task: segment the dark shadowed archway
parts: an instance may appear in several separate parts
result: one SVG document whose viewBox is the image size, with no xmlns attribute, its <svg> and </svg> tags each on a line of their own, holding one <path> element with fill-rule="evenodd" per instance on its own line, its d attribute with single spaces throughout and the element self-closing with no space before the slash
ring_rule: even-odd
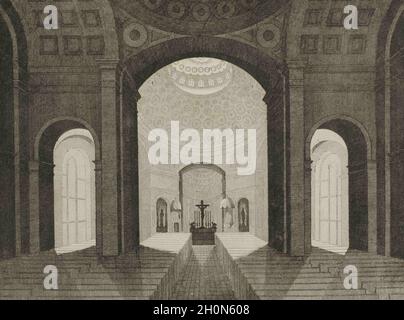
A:
<svg viewBox="0 0 404 320">
<path fill-rule="evenodd" d="M 34 149 L 34 161 L 31 162 L 30 187 L 31 209 L 30 207 L 31 217 L 31 252 L 46 251 L 54 248 L 55 244 L 54 221 L 55 221 L 54 210 L 54 152 L 55 146 L 59 138 L 65 133 L 74 129 L 85 129 L 89 131 L 94 142 L 95 148 L 95 169 L 96 173 L 95 180 L 96 189 L 95 193 L 96 203 L 96 239 L 97 246 L 101 246 L 100 219 L 98 218 L 100 197 L 100 190 L 101 182 L 97 173 L 100 159 L 100 146 L 98 138 L 92 127 L 83 120 L 69 117 L 55 119 L 47 123 L 39 132 L 35 140 Z"/>
<path fill-rule="evenodd" d="M 307 161 L 311 161 L 311 143 L 314 133 L 319 129 L 327 129 L 332 131 L 339 135 L 344 141 L 348 150 L 348 162 L 349 218 L 349 244 L 351 249 L 367 251 L 374 243 L 370 242 L 369 231 L 369 215 L 368 196 L 369 192 L 368 167 L 371 161 L 371 143 L 367 133 L 363 126 L 358 122 L 348 117 L 342 116 L 335 116 L 324 119 L 314 126 L 306 140 L 305 152 Z M 306 181 L 307 185 L 311 186 L 311 176 L 305 176 L 310 181 Z M 305 219 L 311 219 L 311 216 L 307 215 Z M 311 187 L 306 192 L 311 194 Z M 311 196 L 305 200 L 311 199 Z M 311 241 L 307 238 L 306 241 Z"/>
<path fill-rule="evenodd" d="M 26 159 L 27 149 L 27 140 L 22 138 L 27 127 L 26 116 L 27 110 L 24 106 L 26 102 L 25 97 L 25 90 L 27 74 L 27 47 L 25 33 L 17 13 L 10 1 L 6 0 L 0 3 L 0 32 L 1 36 L 0 55 L 0 148 L 0 185 L 5 186 L 0 191 L 0 258 L 8 258 L 28 251 L 28 211 L 27 205 L 28 201 L 26 188 L 28 184 L 25 179 L 28 166 Z"/>
<path fill-rule="evenodd" d="M 377 136 L 378 182 L 379 180 L 378 199 L 378 237 L 379 249 L 377 253 L 399 257 L 404 257 L 404 247 L 401 242 L 404 235 L 404 210 L 402 199 L 404 192 L 404 178 L 403 174 L 404 164 L 404 127 L 403 123 L 404 117 L 403 105 L 404 73 L 404 3 L 399 0 L 393 0 L 379 30 L 377 48 L 377 85 L 376 90 L 377 106 L 376 110 Z"/>
</svg>

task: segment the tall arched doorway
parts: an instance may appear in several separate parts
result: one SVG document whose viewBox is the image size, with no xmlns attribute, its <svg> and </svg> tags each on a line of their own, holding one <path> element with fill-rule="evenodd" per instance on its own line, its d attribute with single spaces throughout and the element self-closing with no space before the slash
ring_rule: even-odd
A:
<svg viewBox="0 0 404 320">
<path fill-rule="evenodd" d="M 28 236 L 27 232 L 28 218 L 27 204 L 29 200 L 26 187 L 28 183 L 25 173 L 28 168 L 27 155 L 27 139 L 22 139 L 27 126 L 27 116 L 28 108 L 23 107 L 24 101 L 27 72 L 27 50 L 25 34 L 19 17 L 10 0 L 4 0 L 0 4 L 0 97 L 0 186 L 7 186 L 0 189 L 0 259 L 12 257 L 28 251 Z"/>
<path fill-rule="evenodd" d="M 38 169 L 31 171 L 31 181 L 38 181 L 38 186 L 31 185 L 31 213 L 33 217 L 37 216 L 38 221 L 32 221 L 31 228 L 33 232 L 31 236 L 31 246 L 42 251 L 60 247 L 91 244 L 96 238 L 100 244 L 100 227 L 95 220 L 96 212 L 98 212 L 100 184 L 99 178 L 94 171 L 100 159 L 100 153 L 99 144 L 95 133 L 87 123 L 78 119 L 69 118 L 54 120 L 44 126 L 37 136 L 35 143 L 35 157 L 37 161 Z"/>
<path fill-rule="evenodd" d="M 313 128 L 306 143 L 306 156 L 312 164 L 310 175 L 305 177 L 310 181 L 311 189 L 310 189 L 312 239 L 315 245 L 348 247 L 352 249 L 367 251 L 369 247 L 368 184 L 368 167 L 370 150 L 370 142 L 365 130 L 359 124 L 350 118 L 336 117 L 323 120 Z M 349 228 L 349 237 L 347 233 Z"/>
<path fill-rule="evenodd" d="M 5 22 L 0 15 L 0 30 L 1 36 L 0 54 L 1 58 L 0 61 L 0 131 L 1 136 L 0 143 L 0 184 L 7 187 L 0 188 L 0 258 L 12 257 L 15 253 L 15 166 L 14 159 L 15 149 L 13 136 L 14 132 L 13 84 L 13 44 L 10 32 Z"/>
<path fill-rule="evenodd" d="M 312 173 L 312 245 L 317 247 L 341 249 L 348 248 L 349 244 L 349 218 L 348 214 L 349 208 L 348 179 L 348 151 L 345 143 L 341 137 L 331 130 L 319 129 L 315 133 L 312 139 L 311 147 Z"/>
<path fill-rule="evenodd" d="M 63 134 L 57 141 L 54 152 L 54 186 L 55 230 L 55 248 L 65 251 L 71 251 L 93 245 L 95 244 L 95 174 L 94 170 L 95 150 L 93 138 L 88 130 L 80 129 L 73 129 Z"/>
<path fill-rule="evenodd" d="M 387 17 L 394 17 L 394 20 L 390 21 L 391 27 L 387 36 L 387 46 L 385 59 L 386 67 L 383 74 L 387 77 L 384 80 L 387 86 L 385 94 L 388 99 L 384 99 L 379 115 L 384 117 L 386 128 L 384 136 L 385 136 L 386 168 L 386 213 L 385 221 L 380 221 L 381 224 L 386 223 L 385 237 L 386 245 L 386 253 L 396 257 L 404 257 L 404 246 L 403 242 L 404 232 L 404 205 L 402 200 L 404 193 L 404 112 L 403 106 L 404 96 L 404 81 L 403 77 L 404 67 L 404 57 L 403 53 L 404 47 L 404 7 L 400 1 L 393 1 L 391 10 L 395 13 Z"/>
</svg>

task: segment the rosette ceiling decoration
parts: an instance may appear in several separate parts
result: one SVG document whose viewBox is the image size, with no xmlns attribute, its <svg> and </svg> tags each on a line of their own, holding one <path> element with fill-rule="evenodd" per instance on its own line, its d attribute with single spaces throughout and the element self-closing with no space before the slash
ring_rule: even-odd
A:
<svg viewBox="0 0 404 320">
<path fill-rule="evenodd" d="M 140 0 L 136 1 L 130 0 L 113 0 L 114 5 L 132 16 L 149 25 L 169 31 L 184 35 L 193 34 L 221 34 L 242 29 L 255 24 L 268 17 L 273 15 L 283 7 L 288 5 L 289 0 Z"/>
<path fill-rule="evenodd" d="M 233 77 L 233 69 L 231 64 L 225 61 L 212 58 L 189 58 L 172 63 L 169 67 L 168 70 L 170 77 L 177 87 L 188 93 L 196 95 L 207 95 L 219 92 L 227 86 L 231 81 Z"/>
</svg>

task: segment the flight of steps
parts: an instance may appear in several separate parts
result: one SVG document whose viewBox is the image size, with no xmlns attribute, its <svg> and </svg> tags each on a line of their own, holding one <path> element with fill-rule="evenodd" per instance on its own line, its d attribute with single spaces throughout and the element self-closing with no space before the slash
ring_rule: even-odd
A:
<svg viewBox="0 0 404 320">
<path fill-rule="evenodd" d="M 98 259 L 94 247 L 81 251 L 59 255 L 54 252 L 45 252 L 38 255 L 26 256 L 0 262 L 0 299 L 166 299 L 171 296 L 174 285 L 180 274 L 191 252 L 191 240 L 189 234 L 177 235 L 176 237 L 168 236 L 164 238 L 158 235 L 145 241 L 137 252 L 114 258 Z M 58 290 L 45 290 L 43 285 L 44 275 L 43 270 L 46 265 L 55 265 L 58 270 Z M 160 242 L 160 250 L 156 248 Z"/>
<path fill-rule="evenodd" d="M 367 295 L 374 296 L 378 299 L 404 299 L 404 261 L 399 259 L 370 254 L 365 252 L 350 250 L 343 256 L 339 258 L 339 263 L 335 263 L 333 254 L 325 252 L 320 249 L 314 248 L 312 253 L 309 258 L 312 264 L 318 263 L 322 268 L 327 270 L 332 273 L 341 275 L 341 279 L 345 277 L 343 271 L 345 267 L 351 265 L 356 267 L 358 271 L 358 278 L 359 288 L 366 291 Z"/>
<path fill-rule="evenodd" d="M 374 255 L 363 252 L 350 250 L 344 255 L 313 247 L 312 253 L 304 257 L 291 257 L 277 252 L 268 247 L 267 243 L 249 234 L 240 234 L 222 233 L 216 235 L 216 252 L 221 266 L 229 279 L 236 298 L 243 299 L 404 299 L 404 260 Z M 114 258 L 98 259 L 94 247 L 81 251 L 59 255 L 52 251 L 30 256 L 25 256 L 0 262 L 0 299 L 167 299 L 173 297 L 175 285 L 180 279 L 192 251 L 190 234 L 159 234 L 143 242 L 138 252 Z M 346 290 L 343 285 L 344 268 L 349 265 L 354 265 L 358 269 L 359 290 Z M 58 269 L 58 290 L 44 290 L 43 281 L 45 277 L 43 270 L 46 265 L 55 265 Z"/>
<path fill-rule="evenodd" d="M 225 271 L 230 279 L 237 298 L 242 299 L 347 299 L 393 299 L 404 298 L 404 261 L 372 255 L 356 251 L 348 251 L 347 256 L 315 248 L 309 256 L 303 257 L 291 257 L 279 253 L 268 247 L 267 243 L 249 234 L 226 234 L 217 234 L 216 241 L 219 257 Z M 359 272 L 359 290 L 348 290 L 344 288 L 343 282 L 346 275 L 343 268 L 348 265 L 355 265 Z"/>
</svg>

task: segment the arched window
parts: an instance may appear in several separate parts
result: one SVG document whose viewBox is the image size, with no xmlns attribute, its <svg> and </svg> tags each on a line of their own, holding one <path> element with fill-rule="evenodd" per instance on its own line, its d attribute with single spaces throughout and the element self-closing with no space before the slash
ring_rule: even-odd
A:
<svg viewBox="0 0 404 320">
<path fill-rule="evenodd" d="M 55 218 L 55 248 L 62 253 L 77 250 L 94 245 L 95 241 L 95 179 L 94 164 L 95 148 L 93 140 L 89 132 L 83 129 L 73 129 L 63 134 L 59 139 L 55 146 L 54 155 L 54 198 Z"/>
<path fill-rule="evenodd" d="M 348 152 L 345 143 L 341 137 L 329 130 L 318 130 L 313 140 L 312 151 L 312 158 L 313 162 L 312 171 L 312 245 L 326 249 L 333 248 L 347 248 L 349 243 L 348 216 L 349 207 L 348 198 Z"/>
<path fill-rule="evenodd" d="M 342 182 L 341 171 L 341 162 L 336 154 L 325 154 L 318 164 L 318 173 L 316 181 L 317 197 L 318 202 L 316 208 L 318 217 L 315 236 L 315 240 L 332 245 L 339 245 L 341 242 L 341 227 L 342 222 L 341 217 Z"/>
<path fill-rule="evenodd" d="M 67 246 L 75 244 L 81 244 L 91 240 L 91 196 L 90 187 L 91 183 L 90 172 L 90 162 L 87 156 L 77 149 L 72 149 L 65 155 L 63 165 L 62 209 L 62 219 L 63 241 L 63 246 Z"/>
</svg>

